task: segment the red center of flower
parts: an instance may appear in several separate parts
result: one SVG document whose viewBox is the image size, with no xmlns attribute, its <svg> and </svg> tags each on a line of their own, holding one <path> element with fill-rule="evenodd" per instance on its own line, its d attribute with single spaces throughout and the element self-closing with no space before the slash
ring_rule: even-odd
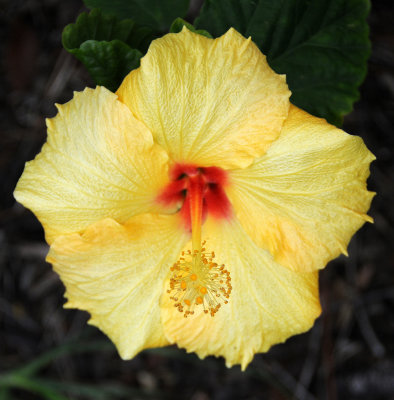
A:
<svg viewBox="0 0 394 400">
<path fill-rule="evenodd" d="M 199 167 L 188 164 L 175 164 L 170 170 L 170 174 L 171 183 L 166 186 L 158 198 L 158 201 L 165 205 L 173 207 L 178 205 L 180 208 L 180 214 L 187 230 L 192 230 L 192 220 L 196 221 L 197 218 L 202 225 L 208 214 L 219 219 L 231 217 L 231 205 L 225 193 L 224 188 L 228 182 L 228 177 L 226 171 L 217 167 Z M 201 216 L 197 215 L 191 216 L 192 211 L 201 214 Z"/>
</svg>

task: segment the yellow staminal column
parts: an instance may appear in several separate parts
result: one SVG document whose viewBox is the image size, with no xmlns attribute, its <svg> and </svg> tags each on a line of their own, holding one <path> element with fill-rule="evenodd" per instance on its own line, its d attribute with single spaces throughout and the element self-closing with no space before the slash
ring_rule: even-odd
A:
<svg viewBox="0 0 394 400">
<path fill-rule="evenodd" d="M 192 252 L 197 254 L 201 252 L 201 233 L 202 219 L 203 199 L 203 195 L 204 185 L 202 176 L 199 174 L 195 175 L 197 176 L 189 177 L 188 186 L 189 195 L 190 203 L 190 211 L 192 231 Z"/>
<path fill-rule="evenodd" d="M 223 304 L 227 304 L 232 288 L 230 274 L 223 264 L 220 265 L 214 261 L 215 255 L 213 251 L 208 252 L 205 247 L 205 241 L 201 243 L 201 233 L 203 210 L 203 205 L 205 185 L 203 176 L 200 173 L 193 176 L 189 176 L 187 188 L 190 207 L 190 213 L 192 233 L 192 249 L 182 253 L 180 259 L 171 267 L 172 275 L 170 279 L 170 289 L 166 291 L 171 294 L 170 299 L 174 300 L 174 306 L 183 314 L 185 318 L 195 314 L 195 311 L 200 310 L 206 314 L 214 316 Z"/>
</svg>

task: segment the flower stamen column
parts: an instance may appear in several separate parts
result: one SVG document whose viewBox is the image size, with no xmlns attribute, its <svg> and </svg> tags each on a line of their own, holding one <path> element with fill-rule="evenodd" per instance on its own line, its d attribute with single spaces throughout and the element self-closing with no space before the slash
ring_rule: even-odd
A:
<svg viewBox="0 0 394 400">
<path fill-rule="evenodd" d="M 207 183 L 204 176 L 198 168 L 195 173 L 191 174 L 187 177 L 187 198 L 190 208 L 190 215 L 192 235 L 192 249 L 182 252 L 180 259 L 175 263 L 171 269 L 173 274 L 170 280 L 170 288 L 167 293 L 175 292 L 170 298 L 175 302 L 174 306 L 183 314 L 185 318 L 195 313 L 196 306 L 206 314 L 215 315 L 220 308 L 222 304 L 227 304 L 232 288 L 230 275 L 229 271 L 225 268 L 224 264 L 220 265 L 214 261 L 215 255 L 214 251 L 208 252 L 204 246 L 206 242 L 202 240 L 201 233 L 202 229 L 203 217 L 204 195 Z"/>
<path fill-rule="evenodd" d="M 192 253 L 201 253 L 201 231 L 202 219 L 203 197 L 204 184 L 202 175 L 198 173 L 194 176 L 188 176 L 188 187 L 190 207 L 190 211 L 192 234 Z"/>
</svg>

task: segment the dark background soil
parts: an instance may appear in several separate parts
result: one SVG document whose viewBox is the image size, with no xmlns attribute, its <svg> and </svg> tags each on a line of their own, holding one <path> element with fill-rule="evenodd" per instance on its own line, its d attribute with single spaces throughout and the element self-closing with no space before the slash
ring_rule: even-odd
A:
<svg viewBox="0 0 394 400">
<path fill-rule="evenodd" d="M 98 399 L 99 395 L 86 392 L 83 388 L 102 388 L 102 399 L 190 399 L 194 400 L 310 399 L 346 399 L 387 400 L 394 399 L 394 146 L 394 1 L 373 0 L 370 22 L 373 49 L 369 64 L 369 73 L 361 89 L 361 98 L 345 121 L 344 129 L 350 133 L 360 135 L 377 158 L 372 167 L 369 188 L 377 192 L 370 212 L 376 224 L 367 224 L 356 234 L 349 247 L 349 258 L 342 257 L 330 263 L 321 274 L 321 298 L 324 311 L 311 331 L 272 348 L 268 354 L 257 355 L 244 374 L 238 367 L 227 369 L 222 359 L 211 357 L 203 361 L 174 347 L 155 351 L 146 351 L 130 361 L 122 361 L 108 340 L 96 329 L 87 326 L 88 313 L 62 309 L 64 288 L 45 260 L 47 250 L 41 226 L 30 212 L 14 201 L 12 193 L 26 161 L 35 157 L 46 138 L 44 118 L 55 116 L 54 102 L 63 103 L 73 98 L 71 93 L 93 85 L 83 66 L 61 48 L 61 33 L 64 26 L 74 21 L 83 8 L 81 0 L 0 0 L 0 294 L 0 375 L 23 366 L 48 351 L 70 342 L 69 346 L 37 372 L 38 378 L 58 384 L 67 399 Z M 0 385 L 0 399 L 39 399 L 43 397 L 27 390 L 17 389 L 7 392 Z M 90 343 L 96 350 L 78 350 L 84 343 Z"/>
</svg>

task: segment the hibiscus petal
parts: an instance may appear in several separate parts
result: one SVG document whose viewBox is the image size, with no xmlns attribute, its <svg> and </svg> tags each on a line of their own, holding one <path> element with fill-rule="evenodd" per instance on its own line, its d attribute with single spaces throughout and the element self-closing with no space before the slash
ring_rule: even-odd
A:
<svg viewBox="0 0 394 400">
<path fill-rule="evenodd" d="M 272 145 L 265 155 L 258 159 L 248 168 L 231 171 L 231 183 L 227 193 L 244 228 L 258 245 L 269 250 L 277 262 L 293 270 L 302 271 L 309 271 L 323 268 L 327 262 L 342 253 L 346 254 L 346 248 L 353 234 L 367 221 L 372 222 L 371 218 L 365 214 L 368 210 L 374 194 L 366 190 L 366 180 L 369 175 L 369 163 L 376 158 L 368 151 L 361 138 L 349 135 L 329 124 L 325 120 L 314 117 L 291 105 L 289 116 L 284 125 L 280 136 Z"/>
<path fill-rule="evenodd" d="M 318 294 L 318 273 L 296 273 L 276 263 L 268 252 L 258 247 L 244 231 L 237 220 L 218 224 L 215 220 L 208 221 L 204 229 L 207 250 L 215 252 L 218 264 L 224 263 L 231 276 L 232 290 L 228 304 L 223 305 L 213 317 L 203 313 L 186 318 L 173 305 L 172 301 L 164 294 L 162 301 L 162 320 L 166 337 L 172 343 L 176 343 L 190 352 L 195 352 L 202 358 L 210 355 L 223 356 L 226 360 L 226 365 L 241 364 L 243 370 L 257 352 L 265 352 L 274 344 L 285 341 L 289 336 L 309 330 L 321 311 Z"/>
<path fill-rule="evenodd" d="M 250 164 L 255 157 L 264 153 L 271 143 L 279 134 L 282 124 L 288 113 L 290 93 L 285 81 L 285 76 L 274 73 L 268 65 L 265 57 L 251 40 L 244 37 L 232 29 L 218 39 L 211 39 L 191 32 L 185 28 L 179 34 L 169 34 L 152 42 L 147 54 L 141 61 L 141 67 L 131 72 L 125 79 L 118 90 L 119 97 L 151 131 L 156 141 L 165 148 L 174 162 L 184 162 L 193 163 L 199 166 L 244 167 Z"/>
<path fill-rule="evenodd" d="M 59 113 L 55 118 L 47 120 L 48 130 L 48 139 L 41 152 L 33 161 L 28 162 L 14 194 L 16 199 L 34 212 L 45 228 L 47 240 L 51 242 L 56 235 L 80 231 L 90 224 L 106 217 L 110 217 L 122 222 L 134 215 L 155 210 L 154 199 L 160 188 L 168 181 L 167 172 L 168 157 L 163 149 L 154 143 L 151 134 L 142 123 L 135 119 L 128 108 L 118 100 L 116 95 L 101 86 L 94 89 L 86 89 L 80 93 L 75 93 L 74 99 L 64 105 L 58 105 Z"/>
<path fill-rule="evenodd" d="M 161 346 L 168 344 L 164 336 L 160 318 L 160 298 L 164 289 L 164 282 L 170 267 L 176 260 L 186 240 L 179 226 L 177 217 L 147 214 L 134 217 L 122 225 L 111 219 L 105 219 L 88 227 L 82 235 L 74 234 L 58 237 L 51 246 L 47 260 L 53 264 L 54 269 L 60 276 L 66 288 L 65 296 L 69 299 L 66 308 L 76 308 L 88 311 L 92 315 L 89 323 L 98 327 L 115 343 L 122 358 L 127 360 L 145 348 Z"/>
</svg>

